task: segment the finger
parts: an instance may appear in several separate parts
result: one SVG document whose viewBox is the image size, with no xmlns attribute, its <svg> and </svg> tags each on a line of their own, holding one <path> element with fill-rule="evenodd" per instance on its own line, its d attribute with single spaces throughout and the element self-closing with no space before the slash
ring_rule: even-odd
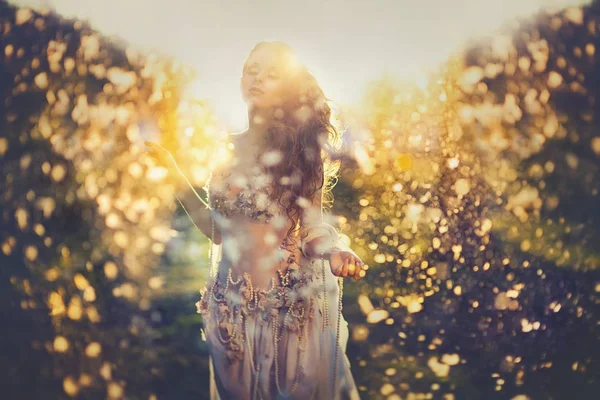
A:
<svg viewBox="0 0 600 400">
<path fill-rule="evenodd" d="M 361 269 L 362 271 L 364 264 L 360 258 L 356 257 L 355 256 L 357 268 L 355 274 L 355 275 L 359 275 Z"/>
<path fill-rule="evenodd" d="M 359 280 L 361 277 L 361 275 L 362 269 L 360 264 L 358 264 L 355 272 L 354 277 L 355 280 Z"/>
<path fill-rule="evenodd" d="M 344 277 L 347 277 L 348 275 L 348 259 L 345 259 L 344 262 L 342 270 L 342 274 L 340 274 Z"/>
<path fill-rule="evenodd" d="M 334 276 L 339 276 L 341 273 L 341 266 L 339 265 L 336 266 L 337 263 L 333 262 L 335 263 L 330 263 L 331 270 Z"/>
<path fill-rule="evenodd" d="M 352 275 L 352 276 L 357 277 L 359 273 L 362 268 L 363 264 L 361 260 L 357 256 L 353 256 L 352 263 L 354 263 L 355 267 L 354 272 Z"/>
<path fill-rule="evenodd" d="M 333 273 L 336 276 L 341 276 L 342 270 L 342 266 L 340 265 L 338 265 L 335 269 Z"/>
<path fill-rule="evenodd" d="M 163 146 L 157 143 L 152 142 L 148 141 L 145 141 L 144 144 L 149 147 L 157 151 L 163 151 L 168 152 L 168 150 Z"/>
<path fill-rule="evenodd" d="M 353 261 L 355 260 L 349 260 L 348 263 L 348 276 L 354 276 L 356 272 L 357 266 L 357 264 Z"/>
<path fill-rule="evenodd" d="M 161 162 L 161 159 L 159 154 L 155 151 L 152 151 L 148 153 L 151 158 L 152 158 L 154 162 L 159 163 Z"/>
</svg>

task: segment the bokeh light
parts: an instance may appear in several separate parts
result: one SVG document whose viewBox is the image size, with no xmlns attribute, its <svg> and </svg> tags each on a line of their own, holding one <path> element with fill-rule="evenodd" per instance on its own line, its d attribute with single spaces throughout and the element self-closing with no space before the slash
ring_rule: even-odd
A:
<svg viewBox="0 0 600 400">
<path fill-rule="evenodd" d="M 598 59 L 599 3 L 561 8 L 562 2 L 525 19 L 543 4 L 507 2 L 501 25 L 494 9 L 476 8 L 475 25 L 442 43 L 448 50 L 418 61 L 419 71 L 395 73 L 396 64 L 361 71 L 365 89 L 360 95 L 337 92 L 336 118 L 345 129 L 342 170 L 331 215 L 355 251 L 370 267 L 366 280 L 346 284 L 344 311 L 350 323 L 349 359 L 363 398 L 395 399 L 550 398 L 593 398 L 600 386 L 598 372 L 599 240 L 600 138 L 598 131 Z M 0 3 L 0 93 L 3 102 L 0 136 L 0 298 L 6 326 L 0 346 L 3 356 L 1 386 L 6 398 L 207 398 L 208 357 L 194 305 L 208 273 L 208 243 L 181 208 L 174 195 L 191 202 L 195 194 L 167 178 L 166 171 L 145 154 L 143 140 L 156 140 L 173 153 L 187 177 L 200 190 L 212 168 L 230 157 L 225 139 L 231 123 L 216 111 L 220 101 L 198 84 L 199 68 L 187 59 L 141 48 L 95 30 L 88 23 L 48 11 Z M 465 34 L 481 33 L 486 24 L 498 30 L 465 43 Z M 409 39 L 424 53 L 432 39 L 424 31 L 422 47 L 417 35 Z M 371 66 L 375 57 L 357 48 L 353 55 Z M 399 44 L 396 57 L 408 57 Z M 78 2 L 79 11 L 89 11 L 85 2 Z M 242 61 L 251 46 L 236 54 Z M 339 74 L 342 81 L 354 83 L 349 75 Z"/>
</svg>

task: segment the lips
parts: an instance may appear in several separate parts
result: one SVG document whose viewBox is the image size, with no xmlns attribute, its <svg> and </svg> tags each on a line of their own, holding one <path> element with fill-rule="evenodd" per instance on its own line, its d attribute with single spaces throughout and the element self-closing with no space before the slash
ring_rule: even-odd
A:
<svg viewBox="0 0 600 400">
<path fill-rule="evenodd" d="M 255 88 L 251 88 L 249 91 L 249 93 L 260 94 L 264 94 L 264 93 L 261 89 Z"/>
</svg>

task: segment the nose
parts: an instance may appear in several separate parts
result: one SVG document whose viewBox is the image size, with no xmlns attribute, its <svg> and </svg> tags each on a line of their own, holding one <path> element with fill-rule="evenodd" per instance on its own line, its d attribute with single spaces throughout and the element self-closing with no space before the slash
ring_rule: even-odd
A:
<svg viewBox="0 0 600 400">
<path fill-rule="evenodd" d="M 255 75 L 255 81 L 257 82 L 261 82 L 265 81 L 269 73 L 268 69 L 264 69 L 260 71 Z"/>
</svg>

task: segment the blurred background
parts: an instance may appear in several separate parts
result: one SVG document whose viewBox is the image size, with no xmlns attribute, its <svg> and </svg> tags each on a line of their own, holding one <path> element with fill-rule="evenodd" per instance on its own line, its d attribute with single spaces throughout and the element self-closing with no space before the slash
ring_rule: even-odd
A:
<svg viewBox="0 0 600 400">
<path fill-rule="evenodd" d="M 596 399 L 600 388 L 600 228 L 600 103 L 600 60 L 594 49 L 600 42 L 600 3 L 575 1 L 360 1 L 312 0 L 303 2 L 181 1 L 0 1 L 0 399 L 208 399 L 208 355 L 195 305 L 208 273 L 208 241 L 192 224 L 174 196 L 194 196 L 166 178 L 166 172 L 145 155 L 143 140 L 154 140 L 169 148 L 201 195 L 210 167 L 229 156 L 221 141 L 229 132 L 244 130 L 247 116 L 239 92 L 242 65 L 253 45 L 262 40 L 283 40 L 296 49 L 333 102 L 336 122 L 345 130 L 344 162 L 330 212 L 370 271 L 364 281 L 346 283 L 344 311 L 350 325 L 349 359 L 363 399 Z"/>
</svg>

